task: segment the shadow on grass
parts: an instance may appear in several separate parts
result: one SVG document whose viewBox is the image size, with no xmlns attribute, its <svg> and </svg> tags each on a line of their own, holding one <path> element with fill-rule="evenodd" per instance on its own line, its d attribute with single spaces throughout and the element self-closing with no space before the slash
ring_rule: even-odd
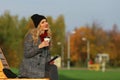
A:
<svg viewBox="0 0 120 80">
<path fill-rule="evenodd" d="M 60 74 L 59 75 L 59 80 L 82 80 L 84 79 L 80 79 L 68 77 L 64 75 Z"/>
</svg>

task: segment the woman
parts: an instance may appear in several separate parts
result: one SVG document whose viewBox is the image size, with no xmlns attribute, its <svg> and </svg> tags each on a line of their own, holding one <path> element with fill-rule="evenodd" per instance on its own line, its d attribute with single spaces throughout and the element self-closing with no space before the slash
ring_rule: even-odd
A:
<svg viewBox="0 0 120 80">
<path fill-rule="evenodd" d="M 35 78 L 40 78 L 49 77 L 50 79 L 51 80 L 58 80 L 58 75 L 57 68 L 54 64 L 50 63 L 47 63 L 50 61 L 51 57 L 51 55 L 49 51 L 50 45 L 49 39 L 45 40 L 43 39 L 46 37 L 52 38 L 51 37 L 51 33 L 48 22 L 47 21 L 46 17 L 42 16 L 44 15 L 35 14 L 31 16 L 31 18 L 34 24 L 35 28 L 28 32 L 28 33 L 25 38 L 24 45 L 24 57 L 22 63 L 20 67 L 20 77 Z"/>
</svg>

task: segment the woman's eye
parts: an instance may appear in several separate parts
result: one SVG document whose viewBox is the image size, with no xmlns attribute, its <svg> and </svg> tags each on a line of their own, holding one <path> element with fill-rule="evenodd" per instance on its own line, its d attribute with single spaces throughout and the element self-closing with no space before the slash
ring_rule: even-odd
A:
<svg viewBox="0 0 120 80">
<path fill-rule="evenodd" d="M 42 25 L 44 22 L 43 20 Z"/>
</svg>

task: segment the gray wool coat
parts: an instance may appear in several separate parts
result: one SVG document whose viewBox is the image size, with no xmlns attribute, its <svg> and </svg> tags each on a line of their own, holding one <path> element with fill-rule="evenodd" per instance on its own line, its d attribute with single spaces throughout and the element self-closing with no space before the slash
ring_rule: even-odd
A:
<svg viewBox="0 0 120 80">
<path fill-rule="evenodd" d="M 20 75 L 18 75 L 22 77 L 35 78 L 41 78 L 45 77 L 45 73 L 47 72 L 45 68 L 46 67 L 46 63 L 50 60 L 50 55 L 49 48 L 46 47 L 45 49 L 45 47 L 40 49 L 39 50 L 38 46 L 41 42 L 40 38 L 38 38 L 38 40 L 37 45 L 34 45 L 33 42 L 32 34 L 30 33 L 25 37 L 24 46 L 24 55 L 22 63 L 20 67 Z"/>
</svg>

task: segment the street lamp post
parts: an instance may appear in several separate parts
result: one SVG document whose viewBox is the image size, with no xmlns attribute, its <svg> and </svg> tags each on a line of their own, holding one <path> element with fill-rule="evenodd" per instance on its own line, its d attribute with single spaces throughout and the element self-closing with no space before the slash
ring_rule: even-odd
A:
<svg viewBox="0 0 120 80">
<path fill-rule="evenodd" d="M 61 52 L 62 60 L 62 67 L 64 67 L 64 48 L 65 47 L 61 46 L 61 50 L 62 54 Z"/>
<path fill-rule="evenodd" d="M 68 57 L 67 64 L 67 69 L 70 69 L 70 40 L 71 42 L 70 38 L 70 34 L 68 34 L 68 52 L 67 59 Z M 71 34 L 75 34 L 77 32 L 73 31 L 72 30 Z"/>
<path fill-rule="evenodd" d="M 68 35 L 68 53 L 67 58 L 68 56 L 67 65 L 67 69 L 70 69 L 70 35 Z"/>
<path fill-rule="evenodd" d="M 63 68 L 64 66 L 64 48 L 62 44 L 61 43 L 61 42 L 56 43 L 61 46 L 61 56 L 62 59 L 61 62 L 62 60 L 61 64 Z"/>
<path fill-rule="evenodd" d="M 90 55 L 90 46 L 89 48 L 90 43 L 88 39 L 87 42 L 87 57 L 88 63 L 89 65 Z"/>
<path fill-rule="evenodd" d="M 87 68 L 89 65 L 90 53 L 90 43 L 88 39 L 84 38 L 82 38 L 82 40 L 87 41 Z"/>
</svg>

